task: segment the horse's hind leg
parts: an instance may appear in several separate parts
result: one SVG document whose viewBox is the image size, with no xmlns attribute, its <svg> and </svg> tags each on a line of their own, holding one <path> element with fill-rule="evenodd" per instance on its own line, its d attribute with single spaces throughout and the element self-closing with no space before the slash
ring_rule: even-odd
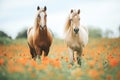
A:
<svg viewBox="0 0 120 80">
<path fill-rule="evenodd" d="M 74 65 L 73 64 L 73 59 L 74 55 L 72 54 L 74 54 L 72 49 L 70 48 L 68 48 L 68 50 L 70 58 L 70 64 Z"/>
</svg>

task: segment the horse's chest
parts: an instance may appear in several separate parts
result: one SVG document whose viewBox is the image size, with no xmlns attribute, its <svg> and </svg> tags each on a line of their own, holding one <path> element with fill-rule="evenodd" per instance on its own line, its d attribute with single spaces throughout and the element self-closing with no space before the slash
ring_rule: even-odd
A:
<svg viewBox="0 0 120 80">
<path fill-rule="evenodd" d="M 80 46 L 81 45 L 77 42 L 76 41 L 72 42 L 69 42 L 68 45 L 72 48 L 79 48 Z"/>
<path fill-rule="evenodd" d="M 66 38 L 66 42 L 68 46 L 69 47 L 73 49 L 77 49 L 81 47 L 81 41 L 77 38 Z"/>
<path fill-rule="evenodd" d="M 39 46 L 46 46 L 50 43 L 49 42 L 48 40 L 42 40 L 40 41 L 39 42 Z"/>
<path fill-rule="evenodd" d="M 51 43 L 49 36 L 44 32 L 43 33 L 37 34 L 36 35 L 34 39 L 36 39 L 34 41 L 35 45 L 41 48 L 46 48 L 50 47 Z"/>
<path fill-rule="evenodd" d="M 49 46 L 50 42 L 49 39 L 39 39 L 37 43 L 37 45 L 41 47 L 45 47 Z"/>
</svg>

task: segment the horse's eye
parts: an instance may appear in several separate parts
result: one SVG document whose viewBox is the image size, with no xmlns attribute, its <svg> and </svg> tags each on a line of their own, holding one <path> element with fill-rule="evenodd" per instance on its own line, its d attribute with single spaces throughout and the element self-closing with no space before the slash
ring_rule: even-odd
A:
<svg viewBox="0 0 120 80">
<path fill-rule="evenodd" d="M 77 19 L 80 20 L 80 19 L 81 18 Z"/>
</svg>

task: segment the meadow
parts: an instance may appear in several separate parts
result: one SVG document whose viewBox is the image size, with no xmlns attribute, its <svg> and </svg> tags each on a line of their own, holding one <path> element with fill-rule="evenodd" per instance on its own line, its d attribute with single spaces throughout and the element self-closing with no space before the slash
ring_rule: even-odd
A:
<svg viewBox="0 0 120 80">
<path fill-rule="evenodd" d="M 105 38 L 95 38 L 97 39 L 90 38 L 88 45 L 86 47 L 83 52 L 82 57 L 82 63 L 81 67 L 80 67 L 73 65 L 73 66 L 69 64 L 69 55 L 67 49 L 67 47 L 64 41 L 65 40 L 58 39 L 54 39 L 48 57 L 41 57 L 41 61 L 39 61 L 37 62 L 32 59 L 30 53 L 29 54 L 29 49 L 27 44 L 26 39 L 19 39 L 11 41 L 10 40 L 8 44 L 0 44 L 0 80 L 120 80 L 120 38 L 111 39 Z"/>
</svg>

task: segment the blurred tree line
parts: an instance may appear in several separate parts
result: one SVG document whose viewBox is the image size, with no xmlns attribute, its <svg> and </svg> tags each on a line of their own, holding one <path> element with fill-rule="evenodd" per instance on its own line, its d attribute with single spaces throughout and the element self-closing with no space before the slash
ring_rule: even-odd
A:
<svg viewBox="0 0 120 80">
<path fill-rule="evenodd" d="M 113 31 L 109 29 L 108 29 L 104 32 L 99 28 L 94 28 L 89 26 L 88 29 L 89 33 L 89 37 L 94 38 L 100 38 L 104 37 L 108 38 L 112 37 L 113 33 Z M 16 37 L 16 39 L 23 38 L 27 38 L 27 29 L 24 29 L 20 31 Z M 7 37 L 9 39 L 13 39 L 5 33 L 6 32 L 0 31 L 0 39 L 4 37 Z M 53 37 L 58 38 L 58 35 L 57 34 L 52 32 L 53 31 L 49 29 L 53 36 Z M 120 25 L 117 30 L 119 33 L 119 38 L 120 36 Z"/>
<path fill-rule="evenodd" d="M 16 39 L 23 38 L 27 38 L 27 29 L 24 29 L 20 31 L 17 36 Z"/>
<path fill-rule="evenodd" d="M 104 37 L 108 38 L 112 38 L 114 33 L 112 30 L 108 29 L 107 30 L 103 32 L 100 28 L 95 28 L 91 26 L 92 27 L 88 27 L 89 35 L 89 37 L 94 38 L 100 38 Z M 27 29 L 23 29 L 23 30 L 19 32 L 16 38 L 16 39 L 21 38 L 27 38 Z M 58 38 L 58 34 L 57 34 L 51 30 L 49 29 L 52 34 L 54 38 Z M 120 37 L 120 25 L 118 29 L 119 35 Z"/>
<path fill-rule="evenodd" d="M 0 37 L 7 37 L 11 39 L 12 38 L 5 33 L 6 32 L 0 31 L 0 32 Z"/>
<path fill-rule="evenodd" d="M 0 44 L 7 44 L 11 43 L 12 39 L 10 36 L 8 36 L 5 32 L 1 31 L 0 32 Z"/>
<path fill-rule="evenodd" d="M 89 37 L 96 38 L 101 38 L 102 36 L 102 30 L 99 28 L 88 28 L 89 33 Z"/>
<path fill-rule="evenodd" d="M 96 38 L 101 38 L 102 36 L 102 30 L 98 28 L 89 28 L 89 37 Z M 23 30 L 19 32 L 16 38 L 16 39 L 23 38 L 27 38 L 27 29 L 23 29 Z M 49 31 L 52 33 L 53 37 L 58 38 L 58 35 L 54 32 L 53 34 L 52 30 Z M 108 34 L 109 34 L 109 33 L 108 32 Z"/>
<path fill-rule="evenodd" d="M 24 29 L 20 31 L 17 36 L 16 39 L 23 38 L 27 38 L 27 29 Z M 53 37 L 55 36 L 52 31 L 52 30 L 49 31 L 52 33 Z"/>
</svg>

